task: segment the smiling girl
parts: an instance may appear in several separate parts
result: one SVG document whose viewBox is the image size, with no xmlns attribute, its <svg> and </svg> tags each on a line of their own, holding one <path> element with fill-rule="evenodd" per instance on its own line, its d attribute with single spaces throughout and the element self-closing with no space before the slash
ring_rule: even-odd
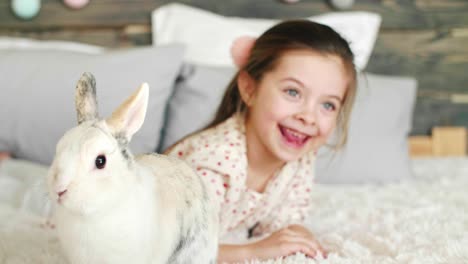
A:
<svg viewBox="0 0 468 264">
<path fill-rule="evenodd" d="M 246 45 L 242 52 L 245 60 L 238 62 L 239 70 L 228 87 L 213 122 L 204 129 L 185 138 L 168 149 L 165 153 L 184 159 L 196 169 L 216 198 L 220 212 L 220 233 L 219 262 L 233 262 L 251 259 L 265 259 L 285 256 L 300 252 L 312 257 L 318 254 L 327 255 L 311 231 L 302 225 L 312 206 L 313 178 L 315 153 L 320 146 L 324 145 L 336 127 L 341 136 L 339 146 L 345 144 L 349 117 L 356 90 L 356 75 L 352 53 L 347 42 L 330 27 L 306 20 L 280 22 L 268 30 L 257 39 Z M 239 235 L 246 243 L 231 243 L 235 234 Z"/>
</svg>

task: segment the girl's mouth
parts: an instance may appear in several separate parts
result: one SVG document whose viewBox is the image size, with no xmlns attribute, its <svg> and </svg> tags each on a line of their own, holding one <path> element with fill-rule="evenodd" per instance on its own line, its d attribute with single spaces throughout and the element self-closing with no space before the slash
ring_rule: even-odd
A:
<svg viewBox="0 0 468 264">
<path fill-rule="evenodd" d="M 303 147 L 306 143 L 310 136 L 307 135 L 292 129 L 279 125 L 279 128 L 284 140 L 285 140 L 286 144 L 295 148 L 299 148 Z"/>
</svg>

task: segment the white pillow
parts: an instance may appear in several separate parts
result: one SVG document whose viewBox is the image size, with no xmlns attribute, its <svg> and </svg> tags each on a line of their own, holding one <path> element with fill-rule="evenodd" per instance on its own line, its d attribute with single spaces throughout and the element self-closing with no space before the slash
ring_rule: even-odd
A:
<svg viewBox="0 0 468 264">
<path fill-rule="evenodd" d="M 57 50 L 77 52 L 82 53 L 97 54 L 102 52 L 106 49 L 103 47 L 82 43 L 69 41 L 49 40 L 38 40 L 25 38 L 11 37 L 0 37 L 0 50 L 12 49 L 31 50 Z"/>
<path fill-rule="evenodd" d="M 204 10 L 177 3 L 162 6 L 152 12 L 152 32 L 154 45 L 161 45 L 173 43 L 182 43 L 186 45 L 187 49 L 185 60 L 195 64 L 214 66 L 234 66 L 230 56 L 230 49 L 233 42 L 237 37 L 244 35 L 258 36 L 272 26 L 280 21 L 275 19 L 262 19 L 231 17 L 226 17 Z M 330 26 L 350 42 L 350 46 L 355 55 L 355 63 L 358 70 L 364 69 L 371 55 L 380 25 L 381 19 L 379 14 L 367 12 L 339 12 L 310 17 L 308 19 Z"/>
</svg>

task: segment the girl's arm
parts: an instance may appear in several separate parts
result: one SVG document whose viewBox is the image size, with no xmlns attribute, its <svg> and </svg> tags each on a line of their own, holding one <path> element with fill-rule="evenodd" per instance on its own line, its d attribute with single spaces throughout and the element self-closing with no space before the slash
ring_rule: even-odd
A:
<svg viewBox="0 0 468 264">
<path fill-rule="evenodd" d="M 312 233 L 306 228 L 300 224 L 295 223 L 302 223 L 305 217 L 310 214 L 312 199 L 310 192 L 312 189 L 312 182 L 307 179 L 302 179 L 297 182 L 297 187 L 294 191 L 298 191 L 295 196 L 290 196 L 280 205 L 275 209 L 279 213 L 266 218 L 255 228 L 253 232 L 259 234 L 267 234 L 271 233 L 271 235 L 254 243 L 236 246 L 221 245 L 219 249 L 219 258 L 220 262 L 237 261 L 242 261 L 248 259 L 268 259 L 287 256 L 300 252 L 310 257 L 314 257 L 319 254 L 326 258 L 327 253 L 321 246 Z"/>
<path fill-rule="evenodd" d="M 264 260 L 288 256 L 300 252 L 310 257 L 314 257 L 319 253 L 326 257 L 326 253 L 313 236 L 307 229 L 297 225 L 293 225 L 275 232 L 266 238 L 253 243 L 241 245 L 219 245 L 218 263 L 225 263 L 238 262 L 255 259 Z"/>
<path fill-rule="evenodd" d="M 219 246 L 218 257 L 218 263 L 228 263 L 251 259 L 255 258 L 255 257 L 252 251 L 252 245 L 250 244 L 246 244 L 242 245 L 221 245 Z"/>
</svg>

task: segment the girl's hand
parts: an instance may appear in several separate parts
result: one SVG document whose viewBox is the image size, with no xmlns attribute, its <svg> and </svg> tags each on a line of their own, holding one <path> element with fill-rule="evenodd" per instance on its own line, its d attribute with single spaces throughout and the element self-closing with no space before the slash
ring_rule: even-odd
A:
<svg viewBox="0 0 468 264">
<path fill-rule="evenodd" d="M 322 256 L 326 257 L 326 252 L 315 239 L 311 232 L 303 226 L 297 225 L 292 225 L 274 233 L 268 237 L 252 244 L 253 255 L 260 259 L 267 259 L 288 256 L 296 253 L 301 252 L 307 256 L 312 258 L 316 256 L 320 253 Z"/>
</svg>

